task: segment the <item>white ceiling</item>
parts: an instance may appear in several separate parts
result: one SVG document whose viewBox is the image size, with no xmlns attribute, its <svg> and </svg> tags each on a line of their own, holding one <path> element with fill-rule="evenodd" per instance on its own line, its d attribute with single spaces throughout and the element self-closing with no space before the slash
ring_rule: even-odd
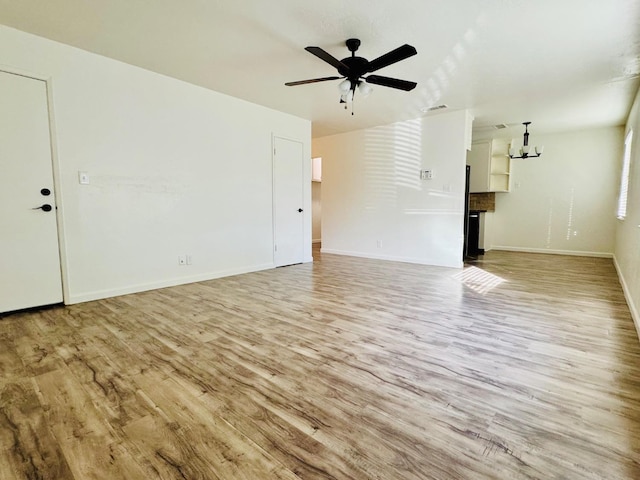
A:
<svg viewBox="0 0 640 480">
<path fill-rule="evenodd" d="M 475 117 L 474 136 L 487 136 L 496 132 L 486 126 L 502 123 L 515 125 L 503 134 L 522 135 L 521 121 L 532 121 L 532 133 L 623 124 L 639 84 L 640 62 L 640 0 L 329 0 L 317 1 L 283 0 L 0 0 L 0 23 L 23 30 L 311 120 L 315 137 L 423 116 L 422 108 L 446 103 L 450 110 L 469 108 Z M 409 93 L 378 86 L 368 98 L 356 97 L 353 116 L 338 103 L 337 81 L 286 88 L 284 82 L 336 75 L 335 69 L 304 50 L 305 45 L 319 46 L 340 59 L 349 55 L 343 41 L 354 36 L 363 42 L 357 54 L 371 60 L 405 43 L 415 46 L 419 54 L 375 73 L 418 82 L 417 88 Z"/>
</svg>

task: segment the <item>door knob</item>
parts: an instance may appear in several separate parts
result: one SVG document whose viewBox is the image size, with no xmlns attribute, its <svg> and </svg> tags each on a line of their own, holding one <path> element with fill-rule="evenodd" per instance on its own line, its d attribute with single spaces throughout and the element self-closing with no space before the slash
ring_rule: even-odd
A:
<svg viewBox="0 0 640 480">
<path fill-rule="evenodd" d="M 33 210 L 40 209 L 46 212 L 48 212 L 52 210 L 52 206 L 49 204 L 44 204 L 38 207 L 33 208 Z"/>
<path fill-rule="evenodd" d="M 304 209 L 300 208 L 299 207 L 298 212 L 303 212 L 303 210 Z"/>
</svg>

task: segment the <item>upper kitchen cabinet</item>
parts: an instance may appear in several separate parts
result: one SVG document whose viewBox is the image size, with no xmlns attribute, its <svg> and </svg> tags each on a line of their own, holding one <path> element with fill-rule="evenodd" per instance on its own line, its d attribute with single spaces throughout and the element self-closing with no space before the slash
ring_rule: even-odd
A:
<svg viewBox="0 0 640 480">
<path fill-rule="evenodd" d="M 497 192 L 508 192 L 510 189 L 510 158 L 508 154 L 508 143 L 500 140 L 489 140 L 472 144 L 471 150 L 467 152 L 467 164 L 471 166 L 470 179 L 470 193 Z"/>
</svg>

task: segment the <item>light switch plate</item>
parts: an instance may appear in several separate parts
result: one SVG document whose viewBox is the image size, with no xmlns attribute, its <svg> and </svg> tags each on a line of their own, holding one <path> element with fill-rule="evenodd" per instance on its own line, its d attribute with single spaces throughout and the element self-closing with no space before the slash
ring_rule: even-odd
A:
<svg viewBox="0 0 640 480">
<path fill-rule="evenodd" d="M 90 180 L 89 175 L 87 172 L 83 171 L 79 171 L 78 174 L 78 180 L 80 184 L 86 185 L 90 184 Z"/>
<path fill-rule="evenodd" d="M 431 170 L 421 170 L 420 173 L 420 179 L 423 180 L 429 180 L 433 179 L 433 171 Z"/>
</svg>

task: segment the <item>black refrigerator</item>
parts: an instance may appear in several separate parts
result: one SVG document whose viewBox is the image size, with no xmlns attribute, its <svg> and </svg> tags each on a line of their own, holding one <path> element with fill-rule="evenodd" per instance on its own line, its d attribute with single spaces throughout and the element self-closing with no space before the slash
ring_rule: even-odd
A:
<svg viewBox="0 0 640 480">
<path fill-rule="evenodd" d="M 470 184 L 469 186 L 470 178 L 470 171 L 471 167 L 468 165 L 466 165 L 465 184 L 464 209 L 464 235 L 463 256 L 463 260 L 467 258 L 469 254 L 468 248 L 469 246 L 469 212 Z"/>
<path fill-rule="evenodd" d="M 480 230 L 480 212 L 476 210 L 471 211 L 469 208 L 470 200 L 469 184 L 470 178 L 470 166 L 466 165 L 466 172 L 465 191 L 464 234 L 463 260 L 470 260 L 477 259 L 478 255 L 484 254 L 483 250 L 479 248 Z"/>
</svg>

